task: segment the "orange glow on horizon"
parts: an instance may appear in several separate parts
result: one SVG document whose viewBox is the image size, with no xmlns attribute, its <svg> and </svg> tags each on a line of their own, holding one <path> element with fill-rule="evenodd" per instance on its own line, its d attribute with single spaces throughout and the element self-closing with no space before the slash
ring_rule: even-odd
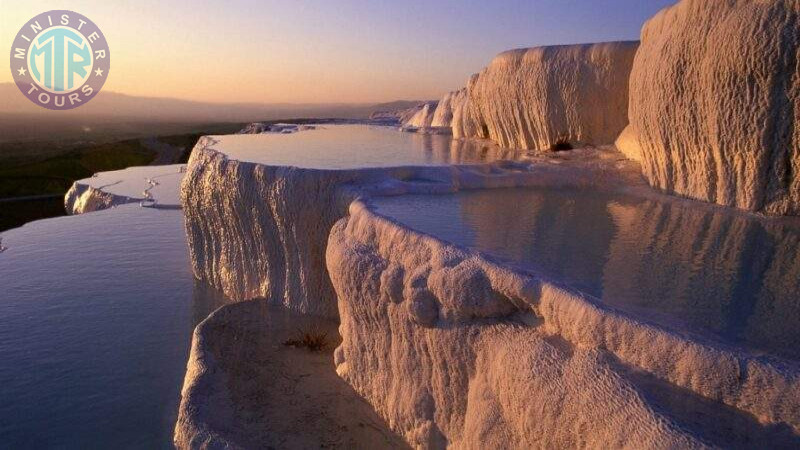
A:
<svg viewBox="0 0 800 450">
<path fill-rule="evenodd" d="M 471 0 L 385 2 L 377 0 L 298 1 L 214 0 L 142 0 L 138 2 L 110 2 L 106 0 L 36 0 L 24 2 L 0 1 L 0 50 L 9 51 L 14 34 L 34 16 L 47 10 L 68 9 L 86 15 L 102 29 L 111 49 L 111 71 L 104 89 L 134 96 L 165 97 L 211 102 L 298 103 L 370 103 L 402 99 L 417 100 L 436 99 L 448 91 L 462 87 L 470 75 L 480 70 L 499 52 L 514 47 L 637 38 L 643 20 L 673 0 L 623 0 L 598 12 L 592 0 L 580 6 L 559 0 L 542 0 L 514 5 Z M 9 66 L 0 67 L 0 82 L 13 82 Z M 600 12 L 606 21 L 597 19 Z"/>
</svg>

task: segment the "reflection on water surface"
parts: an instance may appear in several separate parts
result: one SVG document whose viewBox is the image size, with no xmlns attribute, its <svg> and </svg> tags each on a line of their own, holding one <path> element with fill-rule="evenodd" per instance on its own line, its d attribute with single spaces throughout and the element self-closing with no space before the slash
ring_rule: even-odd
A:
<svg viewBox="0 0 800 450">
<path fill-rule="evenodd" d="M 387 197 L 374 200 L 379 212 L 419 230 L 524 266 L 547 277 L 578 289 L 616 307 L 683 330 L 699 333 L 749 348 L 796 359 L 800 356 L 800 258 L 800 227 L 793 221 L 764 220 L 689 203 L 665 203 L 591 191 L 528 189 L 466 191 L 455 195 Z"/>
</svg>

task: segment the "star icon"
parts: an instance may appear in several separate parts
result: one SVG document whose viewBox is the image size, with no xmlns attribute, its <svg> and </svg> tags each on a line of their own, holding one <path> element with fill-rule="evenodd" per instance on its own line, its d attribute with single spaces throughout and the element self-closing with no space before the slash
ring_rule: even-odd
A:
<svg viewBox="0 0 800 450">
<path fill-rule="evenodd" d="M 94 71 L 97 77 L 98 76 L 102 76 L 103 72 L 103 70 L 98 68 Z"/>
<path fill-rule="evenodd" d="M 26 69 L 22 67 L 21 66 L 18 70 L 18 74 L 21 76 L 25 76 L 26 74 Z"/>
</svg>

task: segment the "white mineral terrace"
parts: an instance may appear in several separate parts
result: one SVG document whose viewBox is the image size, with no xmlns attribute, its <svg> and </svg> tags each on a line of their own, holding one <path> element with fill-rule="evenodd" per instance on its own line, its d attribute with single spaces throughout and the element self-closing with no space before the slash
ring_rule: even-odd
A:
<svg viewBox="0 0 800 450">
<path fill-rule="evenodd" d="M 505 152 L 482 141 L 451 141 L 446 137 L 398 133 L 394 130 L 329 126 L 297 133 L 205 138 L 195 147 L 182 186 L 182 203 L 194 275 L 237 301 L 259 298 L 297 313 L 337 320 L 342 341 L 333 356 L 337 374 L 368 402 L 391 429 L 413 447 L 572 447 L 687 448 L 751 446 L 755 443 L 796 447 L 800 430 L 800 372 L 795 361 L 673 331 L 655 320 L 615 309 L 560 280 L 496 260 L 376 214 L 370 205 L 370 197 L 409 194 L 439 194 L 504 187 L 588 188 L 705 208 L 710 207 L 656 193 L 638 176 L 639 167 L 612 148 L 579 149 L 548 157 Z M 175 439 L 179 447 L 238 445 L 251 440 L 229 414 L 211 417 L 212 411 L 235 407 L 235 364 L 214 347 L 211 326 L 196 329 Z"/>
<path fill-rule="evenodd" d="M 92 177 L 75 181 L 65 197 L 65 207 L 68 214 L 80 214 L 104 209 L 123 204 L 138 202 L 143 206 L 169 208 L 180 208 L 179 188 L 186 165 L 165 165 L 163 166 L 150 166 L 132 167 L 121 170 L 102 172 L 96 174 Z"/>
<path fill-rule="evenodd" d="M 402 110 L 376 112 L 372 118 L 395 127 L 345 123 L 298 125 L 255 121 L 238 134 L 200 138 L 187 165 L 135 167 L 76 181 L 64 199 L 69 216 L 39 221 L 5 233 L 0 244 L 0 318 L 0 357 L 10 362 L 0 369 L 0 436 L 11 429 L 10 447 L 53 447 L 69 433 L 85 448 L 103 441 L 153 449 L 171 438 L 177 448 L 594 448 L 601 449 L 800 448 L 800 19 L 800 0 L 681 0 L 646 22 L 639 41 L 524 48 L 504 52 L 439 101 L 402 102 Z M 322 333 L 329 345 L 315 354 L 297 349 L 296 328 Z M 195 324 L 178 407 L 175 403 L 190 329 Z"/>
</svg>

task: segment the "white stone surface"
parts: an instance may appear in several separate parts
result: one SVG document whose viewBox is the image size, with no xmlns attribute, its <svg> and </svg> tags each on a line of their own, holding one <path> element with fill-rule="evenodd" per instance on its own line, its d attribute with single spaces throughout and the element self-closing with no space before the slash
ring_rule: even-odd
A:
<svg viewBox="0 0 800 450">
<path fill-rule="evenodd" d="M 648 448 L 700 448 L 709 443 L 723 447 L 797 441 L 797 435 L 778 433 L 781 425 L 800 432 L 800 381 L 796 367 L 776 364 L 674 334 L 615 311 L 591 299 L 524 272 L 518 272 L 406 228 L 372 213 L 362 202 L 354 202 L 349 217 L 338 222 L 332 230 L 327 251 L 328 270 L 339 298 L 340 332 L 344 341 L 334 355 L 338 373 L 366 398 L 397 432 L 419 448 L 531 447 Z M 690 402 L 682 409 L 652 396 L 656 385 L 676 402 Z M 732 406 L 693 404 L 693 395 Z M 735 422 L 749 424 L 733 432 L 727 424 Z M 639 372 L 657 381 L 643 383 Z M 749 423 L 751 413 L 762 425 Z"/>
<path fill-rule="evenodd" d="M 402 122 L 403 127 L 424 128 L 431 128 L 437 106 L 437 102 L 425 102 L 417 112 L 406 121 Z"/>
<path fill-rule="evenodd" d="M 100 172 L 91 177 L 75 181 L 65 196 L 65 207 L 68 214 L 81 214 L 109 208 L 115 206 L 128 203 L 141 202 L 146 205 L 173 208 L 178 208 L 180 204 L 179 189 L 185 165 L 177 165 L 160 166 L 138 166 L 115 171 Z"/>
<path fill-rule="evenodd" d="M 469 89 L 476 83 L 479 75 L 475 74 L 469 78 L 467 86 L 463 89 L 462 93 L 455 98 L 451 100 L 453 115 L 451 122 L 452 135 L 456 139 L 460 139 L 480 136 L 480 129 L 478 120 L 473 113 L 469 96 Z"/>
<path fill-rule="evenodd" d="M 431 125 L 433 127 L 451 127 L 453 115 L 453 108 L 459 104 L 461 97 L 466 96 L 466 89 L 462 89 L 460 90 L 447 93 L 439 102 L 432 118 Z"/>
<path fill-rule="evenodd" d="M 627 124 L 628 92 L 628 78 L 638 42 L 612 42 L 610 43 L 543 47 L 512 50 L 499 54 L 483 71 L 469 80 L 466 110 L 454 114 L 452 126 L 454 137 L 487 137 L 503 147 L 546 150 L 559 141 L 568 142 L 575 146 L 612 144 Z"/>
<path fill-rule="evenodd" d="M 633 66 L 630 87 L 630 127 L 617 144 L 630 157 L 641 161 L 643 173 L 651 185 L 672 193 L 753 211 L 782 215 L 800 215 L 800 55 L 800 2 L 793 0 L 758 1 L 740 0 L 720 1 L 684 0 L 662 11 L 646 23 L 642 31 L 642 42 Z"/>
</svg>

